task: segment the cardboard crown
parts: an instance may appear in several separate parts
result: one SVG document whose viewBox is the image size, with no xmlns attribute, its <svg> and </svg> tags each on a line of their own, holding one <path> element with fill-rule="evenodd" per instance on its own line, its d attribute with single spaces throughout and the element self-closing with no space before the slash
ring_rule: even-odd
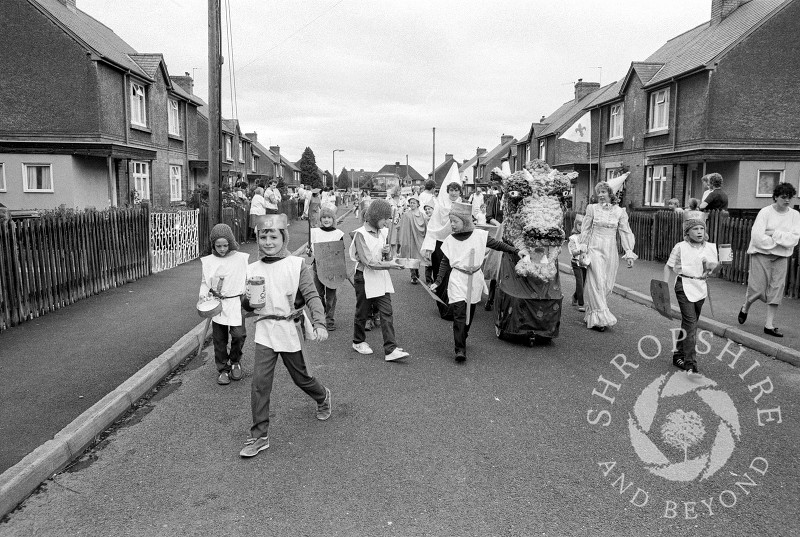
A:
<svg viewBox="0 0 800 537">
<path fill-rule="evenodd" d="M 287 229 L 288 225 L 288 217 L 284 214 L 268 214 L 259 216 L 256 225 L 258 230 L 269 229 Z"/>
</svg>

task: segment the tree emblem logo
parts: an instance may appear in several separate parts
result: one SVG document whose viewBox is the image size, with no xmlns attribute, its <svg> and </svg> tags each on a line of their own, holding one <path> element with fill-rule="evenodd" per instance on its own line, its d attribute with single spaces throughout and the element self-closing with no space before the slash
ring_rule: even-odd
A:
<svg viewBox="0 0 800 537">
<path fill-rule="evenodd" d="M 685 372 L 677 372 L 670 375 L 666 374 L 660 376 L 642 390 L 633 407 L 633 416 L 629 414 L 628 425 L 632 445 L 637 455 L 651 473 L 672 481 L 693 481 L 699 476 L 701 481 L 707 479 L 723 467 L 733 453 L 736 442 L 742 437 L 738 413 L 729 395 L 716 387 L 717 383 L 701 375 L 690 375 Z M 650 437 L 657 438 L 660 443 L 679 453 L 679 460 L 671 461 Z M 715 435 L 709 448 L 700 453 L 689 452 L 702 443 L 709 431 Z M 708 410 L 718 422 L 715 428 L 706 424 L 700 413 L 708 414 Z M 687 408 L 676 408 L 662 417 L 664 406 L 676 406 L 679 402 Z"/>
</svg>

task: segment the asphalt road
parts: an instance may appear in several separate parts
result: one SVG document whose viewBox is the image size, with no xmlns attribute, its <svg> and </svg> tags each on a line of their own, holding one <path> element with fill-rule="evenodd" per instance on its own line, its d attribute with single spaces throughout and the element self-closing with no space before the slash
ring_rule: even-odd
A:
<svg viewBox="0 0 800 537">
<path fill-rule="evenodd" d="M 669 326 L 656 312 L 614 296 L 609 303 L 621 322 L 603 334 L 586 329 L 577 310 L 565 308 L 560 337 L 551 344 L 531 348 L 500 341 L 494 336 L 493 315 L 479 308 L 468 342 L 468 361 L 461 366 L 453 361 L 451 324 L 439 319 L 434 305 L 421 288 L 410 285 L 407 272 L 392 272 L 396 293 L 393 297 L 398 343 L 413 355 L 406 363 L 384 363 L 380 348 L 380 331 L 370 332 L 368 339 L 377 354 L 363 357 L 350 349 L 354 294 L 348 286 L 340 290 L 336 330 L 325 344 L 310 343 L 312 373 L 333 391 L 333 416 L 325 423 L 314 419 L 314 402 L 293 385 L 283 366 L 278 367 L 273 393 L 271 447 L 252 460 L 237 456 L 250 424 L 249 394 L 254 342 L 249 337 L 245 349 L 245 380 L 218 387 L 210 348 L 173 380 L 166 390 L 69 471 L 59 475 L 0 525 L 0 535 L 339 535 L 343 536 L 490 535 L 795 535 L 800 531 L 797 411 L 800 398 L 800 374 L 795 367 L 737 347 L 720 356 L 726 342 L 711 338 L 710 351 L 700 357 L 701 376 L 676 375 L 669 358 Z M 669 436 L 665 431 L 679 409 L 700 417 L 691 434 Z M 704 456 L 708 462 L 702 475 L 679 463 Z M 649 436 L 651 449 L 628 426 Z M 661 356 L 654 351 L 656 338 L 662 345 Z M 659 452 L 667 463 L 652 464 Z M 571 280 L 564 276 L 564 289 L 571 291 Z M 669 476 L 665 478 L 648 471 L 648 466 Z"/>
</svg>

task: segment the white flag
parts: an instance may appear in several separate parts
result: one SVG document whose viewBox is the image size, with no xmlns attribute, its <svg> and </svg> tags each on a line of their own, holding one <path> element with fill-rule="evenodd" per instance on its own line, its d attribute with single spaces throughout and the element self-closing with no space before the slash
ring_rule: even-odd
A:
<svg viewBox="0 0 800 537">
<path fill-rule="evenodd" d="M 590 143 L 591 139 L 591 126 L 590 113 L 588 112 L 580 118 L 559 137 L 559 139 L 564 139 L 576 142 Z"/>
</svg>

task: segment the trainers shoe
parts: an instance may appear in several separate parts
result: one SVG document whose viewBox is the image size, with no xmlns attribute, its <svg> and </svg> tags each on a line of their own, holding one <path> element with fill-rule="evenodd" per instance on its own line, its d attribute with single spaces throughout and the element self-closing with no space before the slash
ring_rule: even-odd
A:
<svg viewBox="0 0 800 537">
<path fill-rule="evenodd" d="M 385 361 L 398 361 L 406 358 L 411 355 L 407 352 L 406 352 L 399 348 L 397 348 L 391 353 L 385 356 Z"/>
<path fill-rule="evenodd" d="M 219 374 L 219 376 L 217 382 L 220 385 L 225 385 L 230 384 L 230 380 L 229 373 L 225 371 L 224 371 Z"/>
<path fill-rule="evenodd" d="M 316 414 L 316 418 L 321 421 L 324 421 L 330 418 L 332 409 L 331 402 L 331 393 L 329 389 L 325 387 L 326 396 L 323 402 L 317 405 Z"/>
<path fill-rule="evenodd" d="M 235 362 L 231 364 L 231 369 L 229 375 L 230 379 L 236 381 L 243 379 L 243 372 L 241 366 L 239 362 Z"/>
<path fill-rule="evenodd" d="M 578 309 L 579 312 L 586 312 L 586 307 L 584 306 L 579 306 Z"/>
<path fill-rule="evenodd" d="M 258 438 L 249 438 L 244 442 L 244 446 L 240 452 L 240 457 L 245 458 L 256 456 L 259 452 L 268 448 L 269 446 L 269 436 L 266 436 Z"/>
<path fill-rule="evenodd" d="M 462 351 L 460 352 L 456 352 L 455 357 L 455 361 L 458 363 L 462 363 L 466 361 L 466 357 L 465 353 Z"/>
<path fill-rule="evenodd" d="M 373 354 L 373 351 L 369 345 L 365 342 L 360 343 L 352 345 L 353 349 L 362 354 L 366 355 Z"/>
<path fill-rule="evenodd" d="M 326 325 L 326 330 L 329 332 L 337 330 L 334 322 L 328 322 Z"/>
</svg>

